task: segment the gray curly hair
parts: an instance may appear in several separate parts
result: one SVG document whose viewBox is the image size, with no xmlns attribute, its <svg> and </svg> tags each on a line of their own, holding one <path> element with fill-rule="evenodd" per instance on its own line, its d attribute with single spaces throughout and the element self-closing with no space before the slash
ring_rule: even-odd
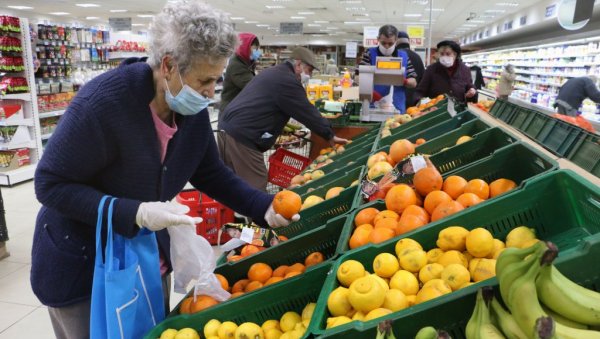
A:
<svg viewBox="0 0 600 339">
<path fill-rule="evenodd" d="M 184 0 L 168 4 L 154 17 L 150 31 L 149 55 L 148 62 L 152 68 L 158 68 L 164 56 L 169 55 L 175 60 L 182 74 L 186 73 L 196 60 L 205 59 L 210 63 L 215 63 L 232 55 L 237 44 L 237 35 L 230 21 L 224 12 L 198 1 L 188 1 Z"/>
</svg>

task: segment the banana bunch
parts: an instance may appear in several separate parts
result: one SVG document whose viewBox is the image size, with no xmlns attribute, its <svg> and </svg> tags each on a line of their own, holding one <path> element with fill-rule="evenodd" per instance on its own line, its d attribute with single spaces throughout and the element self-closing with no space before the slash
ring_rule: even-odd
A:
<svg viewBox="0 0 600 339">
<path fill-rule="evenodd" d="M 437 330 L 433 327 L 429 326 L 423 328 L 416 334 L 415 339 L 452 339 L 450 335 L 446 332 L 442 330 Z"/>
<path fill-rule="evenodd" d="M 377 332 L 376 339 L 396 339 L 396 338 L 393 332 L 392 325 L 392 320 L 387 320 L 380 322 L 377 327 Z"/>
<path fill-rule="evenodd" d="M 504 309 L 498 301 L 488 296 L 486 303 L 485 291 L 478 291 L 476 307 L 466 329 L 467 339 L 486 338 L 497 338 L 522 339 L 526 338 L 553 339 L 589 339 L 600 338 L 600 332 L 588 328 L 600 325 L 600 294 L 577 285 L 559 272 L 552 264 L 559 251 L 553 243 L 539 242 L 526 249 L 508 248 L 499 256 L 496 266 L 500 294 L 508 310 Z"/>
</svg>

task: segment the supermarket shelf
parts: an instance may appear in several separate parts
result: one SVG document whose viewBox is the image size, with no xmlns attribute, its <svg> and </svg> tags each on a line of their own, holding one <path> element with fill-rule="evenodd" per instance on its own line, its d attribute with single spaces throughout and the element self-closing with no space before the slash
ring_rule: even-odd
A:
<svg viewBox="0 0 600 339">
<path fill-rule="evenodd" d="M 521 81 L 533 84 L 537 84 L 556 87 L 561 87 L 562 85 L 560 84 L 544 82 L 541 81 L 531 80 L 524 78 L 517 78 L 516 81 Z"/>
<path fill-rule="evenodd" d="M 501 79 L 500 78 L 499 76 L 487 75 L 483 75 L 484 78 Z"/>
<path fill-rule="evenodd" d="M 45 118 L 60 116 L 64 114 L 65 110 L 59 110 L 55 111 L 48 112 L 42 113 L 40 113 L 39 116 L 40 119 Z"/>
<path fill-rule="evenodd" d="M 516 89 L 527 91 L 533 93 L 543 94 L 552 95 L 557 95 L 557 93 L 552 93 L 550 92 L 537 90 L 522 86 L 514 86 L 515 90 Z"/>
<path fill-rule="evenodd" d="M 17 100 L 30 101 L 31 99 L 30 93 L 20 93 L 16 94 L 12 94 L 0 95 L 0 100 Z"/>
<path fill-rule="evenodd" d="M 0 143 L 0 151 L 11 150 L 21 148 L 34 148 L 36 147 L 35 142 L 34 140 L 29 140 L 29 141 L 18 143 Z"/>
<path fill-rule="evenodd" d="M 34 164 L 30 164 L 13 170 L 7 171 L 0 171 L 0 185 L 6 186 L 10 186 L 24 181 L 33 179 L 35 173 L 36 165 Z"/>
<path fill-rule="evenodd" d="M 478 90 L 479 93 L 491 98 L 494 99 L 496 98 L 496 94 L 495 91 L 489 89 L 483 88 Z"/>
<path fill-rule="evenodd" d="M 517 74 L 523 74 L 536 75 L 552 77 L 552 76 L 571 77 L 578 77 L 585 76 L 588 74 L 578 74 L 558 73 L 552 73 L 536 72 L 520 71 L 516 71 Z"/>
<path fill-rule="evenodd" d="M 109 60 L 124 59 L 134 57 L 146 57 L 149 55 L 145 52 L 109 52 Z"/>
<path fill-rule="evenodd" d="M 50 138 L 51 137 L 53 133 L 46 133 L 48 134 L 43 134 L 41 137 L 42 140 L 46 140 Z"/>
<path fill-rule="evenodd" d="M 28 126 L 33 126 L 33 119 L 29 118 L 30 119 L 24 119 L 14 120 L 8 119 L 8 121 L 4 120 L 0 120 L 0 126 L 17 126 L 21 125 Z"/>
</svg>

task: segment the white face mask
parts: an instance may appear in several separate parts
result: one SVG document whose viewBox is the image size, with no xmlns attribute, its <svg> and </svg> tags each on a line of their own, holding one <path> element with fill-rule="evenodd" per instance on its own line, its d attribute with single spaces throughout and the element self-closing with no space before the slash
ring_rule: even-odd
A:
<svg viewBox="0 0 600 339">
<path fill-rule="evenodd" d="M 454 64 L 455 58 L 451 56 L 441 56 L 439 59 L 440 63 L 444 66 L 448 68 L 452 66 Z"/>
<path fill-rule="evenodd" d="M 302 72 L 301 75 L 301 81 L 303 84 L 308 83 L 308 82 L 310 79 L 311 78 L 310 75 L 309 75 L 304 72 Z"/>
<path fill-rule="evenodd" d="M 390 48 L 386 48 L 382 45 L 379 45 L 379 51 L 385 56 L 391 56 L 393 53 L 395 49 L 395 47 L 393 44 Z"/>
</svg>

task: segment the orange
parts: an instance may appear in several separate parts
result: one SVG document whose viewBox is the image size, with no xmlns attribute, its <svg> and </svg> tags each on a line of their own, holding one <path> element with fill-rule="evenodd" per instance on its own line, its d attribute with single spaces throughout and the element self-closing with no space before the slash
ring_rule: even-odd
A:
<svg viewBox="0 0 600 339">
<path fill-rule="evenodd" d="M 375 244 L 383 242 L 394 237 L 395 235 L 395 231 L 391 229 L 383 227 L 379 228 L 375 228 L 369 235 L 369 240 L 371 243 L 375 243 Z"/>
<path fill-rule="evenodd" d="M 385 198 L 386 208 L 393 211 L 398 213 L 402 213 L 407 206 L 417 204 L 417 198 L 416 194 L 411 187 L 405 184 L 400 184 L 391 188 L 387 194 Z"/>
<path fill-rule="evenodd" d="M 276 268 L 273 272 L 272 277 L 284 277 L 289 267 L 290 266 L 284 265 L 280 265 L 280 266 Z"/>
<path fill-rule="evenodd" d="M 279 240 L 281 241 L 285 241 L 289 240 L 288 237 L 287 237 L 283 235 L 278 235 Z"/>
<path fill-rule="evenodd" d="M 460 211 L 464 209 L 463 205 L 455 201 L 451 201 L 449 202 L 445 202 L 438 205 L 435 209 L 431 216 L 431 220 L 432 222 L 446 217 Z"/>
<path fill-rule="evenodd" d="M 304 272 L 306 268 L 302 263 L 295 263 L 289 267 L 286 273 L 286 274 L 292 272 L 297 272 L 304 273 Z"/>
<path fill-rule="evenodd" d="M 400 219 L 405 216 L 412 215 L 419 217 L 423 222 L 424 224 L 429 223 L 430 219 L 430 215 L 427 213 L 425 209 L 416 205 L 409 205 L 404 211 Z"/>
<path fill-rule="evenodd" d="M 417 192 L 421 195 L 425 196 L 430 192 L 442 189 L 443 181 L 442 177 L 439 172 L 435 168 L 431 167 L 427 167 L 421 169 L 415 173 L 413 180 L 413 184 Z"/>
<path fill-rule="evenodd" d="M 409 107 L 406 109 L 406 113 L 410 115 L 414 115 L 414 114 L 419 112 L 418 108 L 415 106 L 411 106 L 413 107 Z"/>
<path fill-rule="evenodd" d="M 296 271 L 291 271 L 287 273 L 284 277 L 284 279 L 290 278 L 298 275 L 302 274 L 302 272 Z"/>
<path fill-rule="evenodd" d="M 236 293 L 232 293 L 230 297 L 230 299 L 232 299 L 239 296 L 244 294 L 244 292 L 234 292 Z"/>
<path fill-rule="evenodd" d="M 490 197 L 492 198 L 496 196 L 500 195 L 515 188 L 517 186 L 515 182 L 509 179 L 507 179 L 502 178 L 494 181 L 489 185 L 490 189 Z"/>
<path fill-rule="evenodd" d="M 232 286 L 231 293 L 243 292 L 250 281 L 251 280 L 246 279 L 242 279 L 238 281 Z"/>
<path fill-rule="evenodd" d="M 393 230 L 395 230 L 398 222 L 393 218 L 383 218 L 382 220 L 381 218 L 375 226 L 375 228 L 386 227 L 384 228 L 389 228 Z"/>
<path fill-rule="evenodd" d="M 353 234 L 350 239 L 349 242 L 349 247 L 352 249 L 360 247 L 365 245 L 369 243 L 369 237 L 372 230 L 373 229 L 367 230 L 360 230 L 360 232 L 357 228 Z"/>
<path fill-rule="evenodd" d="M 274 198 L 272 203 L 274 211 L 282 216 L 287 219 L 291 219 L 295 214 L 299 213 L 302 203 L 301 197 L 297 193 L 287 190 L 282 190 L 276 194 Z"/>
<path fill-rule="evenodd" d="M 354 232 L 363 231 L 369 232 L 373 230 L 374 227 L 372 225 L 368 224 L 364 224 L 357 227 Z M 395 218 L 391 220 L 394 220 L 396 221 L 400 218 L 396 219 Z M 387 218 L 390 219 L 392 218 Z M 382 220 L 384 219 L 379 219 Z"/>
<path fill-rule="evenodd" d="M 219 302 L 213 298 L 209 296 L 205 295 L 199 295 L 197 296 L 196 297 L 196 301 L 192 301 L 191 305 L 190 306 L 190 313 L 196 313 L 201 311 L 205 309 L 218 304 Z"/>
<path fill-rule="evenodd" d="M 265 282 L 264 286 L 270 285 L 271 284 L 276 283 L 284 279 L 283 277 L 271 277 Z"/>
<path fill-rule="evenodd" d="M 246 245 L 242 248 L 241 252 L 241 256 L 244 257 L 246 257 L 256 253 L 260 252 L 260 250 L 257 246 L 253 245 Z"/>
<path fill-rule="evenodd" d="M 482 199 L 477 195 L 473 193 L 464 193 L 455 200 L 459 203 L 464 207 L 467 208 L 475 205 L 484 201 L 483 199 Z"/>
<path fill-rule="evenodd" d="M 389 154 L 390 158 L 396 163 L 400 162 L 402 160 L 407 156 L 415 152 L 415 147 L 413 143 L 406 139 L 401 139 L 393 142 L 390 147 Z"/>
<path fill-rule="evenodd" d="M 415 191 L 416 196 L 417 200 L 416 205 L 422 207 L 423 207 L 423 202 L 424 200 L 422 196 L 416 192 L 416 191 L 413 187 L 413 191 Z"/>
<path fill-rule="evenodd" d="M 241 255 L 231 255 L 233 256 L 229 256 L 227 259 L 228 262 L 234 262 L 239 260 L 243 258 Z"/>
<path fill-rule="evenodd" d="M 187 297 L 182 301 L 180 305 L 179 312 L 181 314 L 189 314 L 190 312 L 190 307 L 193 300 L 193 297 Z"/>
<path fill-rule="evenodd" d="M 230 289 L 230 287 L 228 281 L 223 275 L 216 273 L 215 275 L 219 281 L 223 290 L 229 291 Z"/>
<path fill-rule="evenodd" d="M 271 267 L 268 265 L 264 263 L 254 263 L 249 269 L 248 273 L 248 277 L 250 281 L 258 281 L 262 283 L 263 283 L 271 277 L 273 272 Z"/>
<path fill-rule="evenodd" d="M 446 178 L 443 184 L 443 190 L 453 199 L 455 199 L 463 193 L 467 185 L 467 181 L 463 178 L 459 176 L 454 175 Z"/>
<path fill-rule="evenodd" d="M 404 213 L 398 224 L 398 228 L 396 230 L 396 235 L 400 235 L 413 230 L 422 226 L 426 224 L 421 218 L 415 215 L 411 214 L 404 215 Z"/>
<path fill-rule="evenodd" d="M 392 218 L 396 220 L 399 220 L 400 216 L 399 214 L 393 211 L 389 210 L 386 210 L 379 212 L 375 217 L 372 224 L 370 225 L 374 225 L 377 224 L 378 221 L 383 218 Z"/>
<path fill-rule="evenodd" d="M 305 258 L 305 266 L 307 267 L 315 265 L 320 263 L 324 261 L 324 255 L 320 252 L 314 252 L 310 254 Z"/>
<path fill-rule="evenodd" d="M 452 201 L 452 199 L 446 192 L 442 191 L 432 191 L 425 197 L 424 206 L 425 210 L 430 214 L 432 214 L 434 210 L 440 203 L 445 202 Z"/>
<path fill-rule="evenodd" d="M 265 285 L 261 282 L 257 281 L 252 281 L 250 282 L 249 282 L 244 291 L 247 293 L 261 288 Z"/>
<path fill-rule="evenodd" d="M 468 182 L 465 188 L 464 192 L 467 193 L 474 193 L 480 198 L 484 200 L 488 199 L 490 190 L 488 185 L 484 180 L 478 179 L 473 179 Z"/>
<path fill-rule="evenodd" d="M 435 98 L 439 101 L 443 100 L 445 98 L 443 94 L 441 94 L 439 95 Z"/>
<path fill-rule="evenodd" d="M 426 139 L 422 138 L 418 138 L 415 142 L 416 145 L 420 145 L 426 143 Z"/>
<path fill-rule="evenodd" d="M 357 213 L 354 220 L 355 226 L 359 226 L 363 224 L 373 224 L 373 220 L 375 217 L 379 212 L 380 211 L 375 208 L 371 207 L 363 209 Z"/>
</svg>

